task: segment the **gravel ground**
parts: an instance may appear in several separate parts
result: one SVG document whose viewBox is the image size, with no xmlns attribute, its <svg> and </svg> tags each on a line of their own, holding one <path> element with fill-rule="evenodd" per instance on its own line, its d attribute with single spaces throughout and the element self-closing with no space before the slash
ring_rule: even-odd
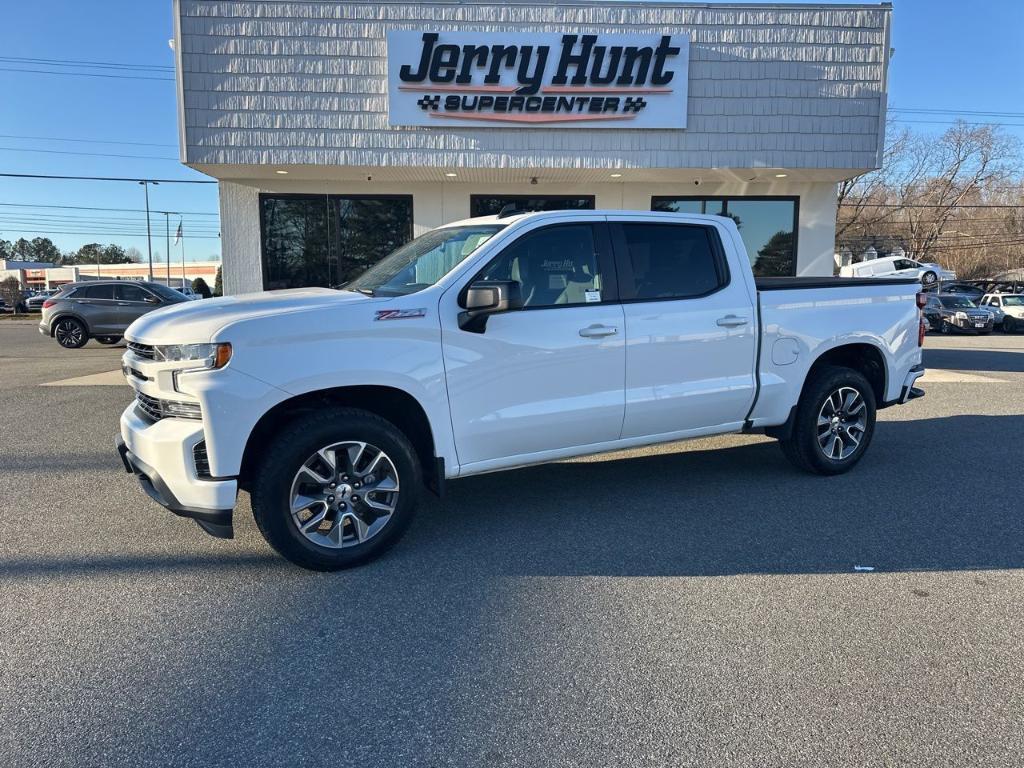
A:
<svg viewBox="0 0 1024 768">
<path fill-rule="evenodd" d="M 884 412 L 870 453 L 851 475 L 828 479 L 797 474 L 767 438 L 728 436 L 478 477 L 453 483 L 445 504 L 429 501 L 400 545 L 375 564 L 340 574 L 303 573 L 277 558 L 258 536 L 244 495 L 236 515 L 236 540 L 220 541 L 153 505 L 122 470 L 111 444 L 119 413 L 131 399 L 126 386 L 38 386 L 118 368 L 121 348 L 60 349 L 27 322 L 0 323 L 0 764 L 6 766 L 224 765 L 567 766 L 1020 765 L 1024 723 L 1024 638 L 1019 597 L 1024 591 L 1024 524 L 1020 477 L 1024 423 L 1024 336 L 928 338 L 926 399 Z"/>
</svg>

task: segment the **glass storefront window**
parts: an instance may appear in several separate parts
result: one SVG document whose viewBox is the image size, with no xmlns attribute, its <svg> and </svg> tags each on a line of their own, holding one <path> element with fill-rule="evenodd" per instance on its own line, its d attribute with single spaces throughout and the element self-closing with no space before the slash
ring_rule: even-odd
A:
<svg viewBox="0 0 1024 768">
<path fill-rule="evenodd" d="M 735 221 L 745 245 L 752 268 L 756 276 L 790 276 L 796 274 L 796 242 L 798 199 L 789 197 L 709 197 L 705 198 L 687 197 L 653 197 L 651 209 L 655 211 L 714 214 L 728 216 Z"/>
<path fill-rule="evenodd" d="M 535 211 L 568 210 L 591 210 L 595 208 L 595 196 L 533 195 L 471 195 L 470 204 L 471 217 L 497 215 L 506 205 L 513 204 L 517 209 Z"/>
<path fill-rule="evenodd" d="M 313 286 L 331 287 L 347 282 L 412 238 L 412 196 L 265 195 L 261 195 L 262 249 L 264 288 L 268 290 Z"/>
</svg>

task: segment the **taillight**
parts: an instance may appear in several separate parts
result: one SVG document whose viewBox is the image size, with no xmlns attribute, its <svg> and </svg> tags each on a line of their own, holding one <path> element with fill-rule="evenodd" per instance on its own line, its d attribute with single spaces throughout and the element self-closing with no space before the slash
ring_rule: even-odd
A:
<svg viewBox="0 0 1024 768">
<path fill-rule="evenodd" d="M 918 343 L 919 347 L 923 347 L 923 345 L 926 333 L 926 328 L 925 321 L 922 317 L 919 320 L 919 326 Z"/>
<path fill-rule="evenodd" d="M 928 297 L 927 293 L 921 292 L 916 293 L 916 303 L 918 308 L 922 309 L 926 306 Z"/>
<path fill-rule="evenodd" d="M 48 299 L 43 302 L 42 307 L 43 308 L 45 309 L 50 307 L 54 305 L 55 301 L 51 299 Z"/>
</svg>

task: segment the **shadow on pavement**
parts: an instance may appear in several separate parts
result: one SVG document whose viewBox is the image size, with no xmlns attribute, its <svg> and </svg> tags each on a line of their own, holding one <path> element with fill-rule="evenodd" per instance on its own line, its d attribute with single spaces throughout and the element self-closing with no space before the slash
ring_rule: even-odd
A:
<svg viewBox="0 0 1024 768">
<path fill-rule="evenodd" d="M 1024 372 L 1024 351 L 1007 351 L 965 348 L 961 349 L 946 348 L 942 349 L 927 349 L 923 349 L 923 361 L 926 368 L 967 371 Z"/>
<path fill-rule="evenodd" d="M 773 440 L 735 437 L 749 444 L 706 450 L 707 440 L 680 447 L 678 452 L 562 463 L 469 478 L 452 483 L 444 506 L 428 499 L 412 529 L 393 551 L 375 563 L 330 577 L 340 587 L 369 580 L 386 583 L 447 571 L 453 583 L 507 576 L 700 576 L 852 572 L 855 565 L 869 565 L 880 571 L 1019 568 L 1024 566 L 1024 528 L 1015 477 L 1019 474 L 1019 457 L 998 434 L 1011 441 L 1024 432 L 1024 417 L 963 416 L 912 421 L 880 422 L 871 451 L 850 474 L 828 478 L 799 473 L 785 461 Z M 267 567 L 301 577 L 303 573 L 268 553 L 221 555 L 215 550 L 190 556 L 108 555 L 48 561 L 7 559 L 0 563 L 0 576 L 16 577 L 123 572 L 145 575 L 162 571 L 237 571 L 258 578 L 279 579 L 281 574 L 258 574 Z M 237 511 L 236 529 L 253 525 L 246 512 Z M 319 584 L 330 591 L 331 580 Z"/>
</svg>

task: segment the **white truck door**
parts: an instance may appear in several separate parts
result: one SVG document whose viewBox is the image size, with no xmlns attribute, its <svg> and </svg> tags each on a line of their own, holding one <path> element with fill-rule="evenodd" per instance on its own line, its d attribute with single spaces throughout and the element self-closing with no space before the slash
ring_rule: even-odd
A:
<svg viewBox="0 0 1024 768">
<path fill-rule="evenodd" d="M 731 270 L 719 229 L 704 222 L 695 224 L 656 222 L 649 219 L 625 217 L 610 223 L 625 317 L 627 346 L 626 407 L 622 438 L 628 438 L 742 424 L 755 397 L 756 325 L 752 300 L 743 275 L 736 272 L 747 264 L 735 263 Z"/>
<path fill-rule="evenodd" d="M 500 251 L 472 280 L 515 280 L 521 284 L 524 308 L 491 315 L 482 334 L 459 328 L 456 292 L 451 290 L 441 301 L 443 353 L 456 449 L 461 466 L 504 460 L 518 456 L 615 440 L 620 434 L 624 410 L 625 347 L 622 308 L 616 301 L 614 267 L 604 221 L 545 225 L 525 233 Z"/>
</svg>

